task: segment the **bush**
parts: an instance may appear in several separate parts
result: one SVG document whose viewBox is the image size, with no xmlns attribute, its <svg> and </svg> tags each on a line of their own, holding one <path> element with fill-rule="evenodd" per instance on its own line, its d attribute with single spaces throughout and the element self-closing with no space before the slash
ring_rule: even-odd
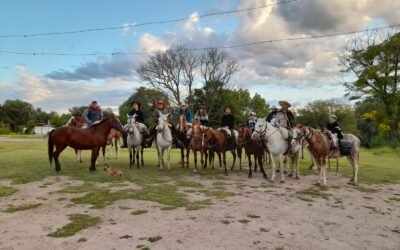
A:
<svg viewBox="0 0 400 250">
<path fill-rule="evenodd" d="M 12 134 L 14 133 L 10 130 L 4 127 L 0 127 L 0 135 L 5 135 Z"/>
</svg>

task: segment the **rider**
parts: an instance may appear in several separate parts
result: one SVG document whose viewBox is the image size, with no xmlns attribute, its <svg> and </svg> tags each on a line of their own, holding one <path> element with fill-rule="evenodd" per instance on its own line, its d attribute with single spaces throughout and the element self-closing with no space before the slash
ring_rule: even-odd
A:
<svg viewBox="0 0 400 250">
<path fill-rule="evenodd" d="M 270 110 L 270 112 L 267 117 L 266 120 L 268 122 L 275 126 L 276 121 L 276 117 L 278 110 L 276 106 L 272 106 L 269 110 Z"/>
<path fill-rule="evenodd" d="M 204 106 L 200 106 L 197 112 L 194 117 L 195 120 L 199 120 L 201 125 L 206 126 L 208 126 L 209 122 L 209 120 L 207 112 Z"/>
<path fill-rule="evenodd" d="M 289 141 L 288 144 L 288 149 L 287 151 L 288 153 L 291 147 L 291 143 L 289 143 L 292 137 L 292 133 L 291 130 L 295 125 L 295 118 L 293 114 L 289 109 L 289 107 L 292 107 L 290 103 L 286 101 L 279 101 L 279 105 L 281 106 L 281 109 L 277 112 L 276 117 L 276 124 L 280 130 L 281 133 L 284 139 Z"/>
<path fill-rule="evenodd" d="M 233 130 L 234 126 L 234 117 L 229 107 L 225 107 L 224 109 L 224 113 L 221 119 L 221 126 L 220 130 L 224 130 L 226 133 L 228 138 L 232 137 L 231 136 L 231 130 Z"/>
<path fill-rule="evenodd" d="M 256 113 L 254 112 L 250 112 L 247 122 L 247 125 L 253 132 L 255 128 L 255 125 L 257 121 Z"/>
<path fill-rule="evenodd" d="M 185 103 L 183 103 L 180 105 L 179 114 L 181 114 L 185 115 L 186 121 L 186 122 L 191 124 L 192 122 L 192 112 L 188 109 L 188 105 Z"/>
<path fill-rule="evenodd" d="M 95 122 L 103 119 L 103 113 L 100 107 L 97 102 L 98 101 L 92 101 L 92 102 L 85 110 L 83 114 L 83 116 L 86 120 L 89 128 L 92 127 Z"/>
<path fill-rule="evenodd" d="M 141 106 L 140 102 L 136 101 L 133 101 L 131 104 L 131 111 L 127 114 L 130 116 L 135 116 L 135 121 L 139 129 L 142 133 L 147 133 L 147 128 L 144 123 L 144 115 L 142 111 L 141 110 Z M 127 147 L 126 140 L 127 136 L 124 132 L 123 137 L 123 146 L 121 147 Z"/>
<path fill-rule="evenodd" d="M 339 145 L 340 146 L 341 141 L 344 137 L 341 129 L 337 121 L 337 116 L 333 114 L 330 114 L 328 117 L 328 123 L 326 127 L 326 129 L 330 131 L 332 133 L 337 135 L 337 137 Z"/>
<path fill-rule="evenodd" d="M 166 114 L 170 113 L 170 111 L 166 106 L 165 102 L 161 100 L 159 100 L 156 104 L 156 108 L 153 107 L 156 118 L 155 119 L 156 124 L 154 125 L 150 131 L 148 138 L 148 140 L 152 140 L 156 133 L 156 127 L 158 123 L 158 119 L 160 116 L 160 114 Z M 174 129 L 172 125 L 171 129 Z"/>
</svg>

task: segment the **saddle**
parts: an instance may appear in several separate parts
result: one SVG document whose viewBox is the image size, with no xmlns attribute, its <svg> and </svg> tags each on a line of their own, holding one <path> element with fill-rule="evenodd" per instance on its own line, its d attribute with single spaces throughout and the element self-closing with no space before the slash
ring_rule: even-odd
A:
<svg viewBox="0 0 400 250">
<path fill-rule="evenodd" d="M 339 140 L 339 146 L 340 154 L 344 156 L 347 156 L 352 154 L 352 152 L 353 142 L 343 139 L 341 140 Z"/>
</svg>

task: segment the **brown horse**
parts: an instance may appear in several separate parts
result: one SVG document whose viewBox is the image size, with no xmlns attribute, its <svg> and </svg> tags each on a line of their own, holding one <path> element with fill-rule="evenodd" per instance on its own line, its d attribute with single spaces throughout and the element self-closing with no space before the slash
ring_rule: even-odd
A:
<svg viewBox="0 0 400 250">
<path fill-rule="evenodd" d="M 243 145 L 245 149 L 245 153 L 248 159 L 249 165 L 249 170 L 248 177 L 251 178 L 252 176 L 252 168 L 251 155 L 254 155 L 254 160 L 255 170 L 257 167 L 257 160 L 264 178 L 268 178 L 264 170 L 263 165 L 263 160 L 264 148 L 263 143 L 261 139 L 252 139 L 252 130 L 249 128 L 245 126 L 241 126 L 239 130 L 239 134 L 238 139 L 239 146 Z"/>
<path fill-rule="evenodd" d="M 119 131 L 115 129 L 111 129 L 110 133 L 107 136 L 107 144 L 110 145 L 110 157 L 113 157 L 113 148 L 115 148 L 116 155 L 116 159 L 120 158 L 119 157 L 119 151 L 120 141 L 122 137 L 122 133 Z"/>
<path fill-rule="evenodd" d="M 83 129 L 87 128 L 87 123 L 84 117 L 80 114 L 73 114 L 73 115 L 68 121 L 66 125 L 68 127 L 73 127 Z M 82 160 L 81 151 L 76 149 L 75 150 L 75 154 L 78 162 L 82 163 L 83 162 Z"/>
<path fill-rule="evenodd" d="M 301 125 L 297 125 L 293 130 L 293 137 L 298 139 L 304 138 L 309 144 L 308 148 L 312 156 L 315 160 L 320 170 L 318 184 L 324 186 L 326 185 L 326 163 L 331 151 L 331 142 L 328 136 L 324 133 L 319 130 L 314 129 L 310 127 L 308 127 Z"/>
<path fill-rule="evenodd" d="M 112 116 L 104 119 L 100 122 L 92 127 L 88 129 L 80 129 L 72 127 L 61 127 L 51 131 L 49 135 L 48 142 L 48 151 L 49 161 L 51 165 L 54 157 L 55 163 L 55 168 L 57 172 L 61 170 L 61 166 L 59 162 L 59 156 L 62 151 L 68 146 L 79 150 L 83 150 L 92 149 L 91 164 L 89 170 L 94 172 L 96 169 L 95 165 L 99 152 L 100 148 L 106 144 L 107 140 L 107 136 L 112 128 L 116 129 L 122 132 L 123 130 L 122 126 L 120 122 L 116 117 Z M 54 152 L 54 146 L 56 149 Z"/>
<path fill-rule="evenodd" d="M 181 161 L 182 169 L 186 164 L 186 167 L 189 167 L 189 162 L 190 144 L 190 140 L 187 136 L 187 130 L 188 132 L 189 128 L 187 125 L 186 117 L 182 114 L 181 113 L 179 117 L 178 130 L 173 131 L 173 135 L 174 139 L 177 143 L 176 142 L 177 146 L 181 149 Z M 186 149 L 186 153 L 185 155 L 185 151 Z M 186 157 L 186 161 L 185 163 L 185 159 Z"/>
<path fill-rule="evenodd" d="M 204 166 L 204 154 L 207 154 L 206 148 L 203 139 L 204 131 L 205 127 L 200 125 L 200 122 L 197 120 L 193 120 L 192 125 L 192 136 L 190 144 L 190 148 L 192 151 L 194 156 L 194 160 L 195 166 L 194 173 L 197 173 L 198 170 L 197 165 L 197 152 L 200 152 L 201 160 L 201 166 Z"/>
<path fill-rule="evenodd" d="M 230 150 L 233 155 L 233 161 L 231 169 L 234 165 L 236 160 L 236 154 L 235 152 L 236 148 L 236 144 L 235 139 L 231 138 L 231 139 L 228 144 L 228 142 L 227 137 L 224 132 L 210 128 L 207 128 L 204 133 L 204 142 L 207 147 L 210 151 L 218 153 L 217 154 L 219 159 L 220 167 L 222 166 L 221 161 L 221 153 L 223 158 L 223 160 L 222 160 L 224 168 L 225 175 L 227 175 L 228 174 L 226 166 L 226 150 Z M 205 163 L 205 165 L 207 160 L 206 158 Z"/>
</svg>

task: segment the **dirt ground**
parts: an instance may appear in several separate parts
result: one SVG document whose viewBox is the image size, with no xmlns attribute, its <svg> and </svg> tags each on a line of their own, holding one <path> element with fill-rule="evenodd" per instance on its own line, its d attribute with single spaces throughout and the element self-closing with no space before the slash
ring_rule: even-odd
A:
<svg viewBox="0 0 400 250">
<path fill-rule="evenodd" d="M 0 212 L 11 205 L 18 205 L 30 203 L 43 203 L 38 208 L 12 213 L 0 213 L 0 249 L 134 249 L 144 246 L 154 249 L 400 249 L 400 185 L 376 185 L 367 187 L 379 190 L 374 193 L 361 192 L 346 184 L 347 179 L 333 174 L 329 175 L 327 193 L 331 194 L 326 200 L 320 197 L 302 196 L 298 192 L 312 187 L 317 176 L 304 176 L 301 180 L 289 179 L 284 184 L 267 182 L 258 173 L 251 179 L 247 179 L 246 174 L 231 176 L 224 181 L 226 189 L 236 195 L 222 199 L 213 199 L 214 204 L 204 209 L 189 211 L 182 208 L 166 211 L 160 209 L 161 205 L 155 202 L 135 200 L 120 200 L 102 209 L 91 209 L 89 205 L 71 205 L 70 198 L 82 196 L 82 194 L 63 194 L 54 192 L 65 187 L 83 184 L 65 177 L 49 177 L 42 181 L 12 186 L 20 190 L 11 196 L 0 198 Z M 47 235 L 70 222 L 66 214 L 82 213 L 101 217 L 102 222 L 96 226 L 80 231 L 76 235 L 65 238 L 52 238 Z M 199 179 L 195 177 L 186 180 L 199 182 L 213 190 L 213 180 Z M 140 209 L 149 210 L 144 214 L 132 216 L 131 212 Z M 187 193 L 191 200 L 196 200 L 198 193 Z M 0 185 L 12 185 L 9 181 L 0 181 Z M 154 242 L 150 242 L 149 237 L 159 237 Z M 135 184 L 129 183 L 132 188 L 139 188 Z M 301 199 L 302 197 L 312 198 L 312 201 Z M 54 184 L 45 186 L 45 182 Z M 181 192 L 188 188 L 181 187 Z M 68 198 L 61 201 L 61 197 Z"/>
</svg>

